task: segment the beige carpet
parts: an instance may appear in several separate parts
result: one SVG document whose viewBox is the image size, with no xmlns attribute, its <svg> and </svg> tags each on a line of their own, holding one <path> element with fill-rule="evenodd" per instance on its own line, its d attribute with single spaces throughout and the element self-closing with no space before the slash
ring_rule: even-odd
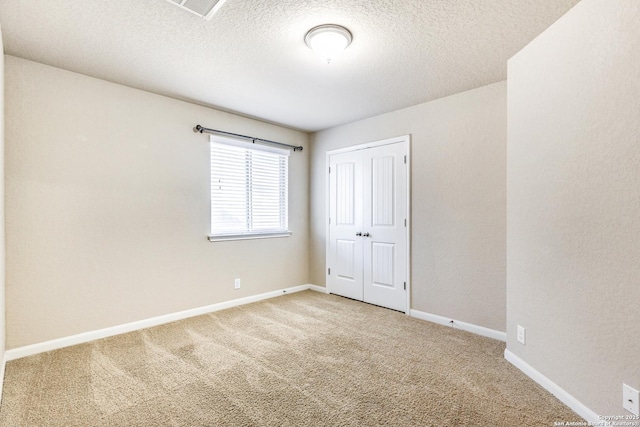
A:
<svg viewBox="0 0 640 427">
<path fill-rule="evenodd" d="M 503 359 L 504 343 L 411 318 L 400 313 L 334 296 L 307 291 L 203 316 L 9 362 L 7 366 L 0 426 L 371 426 L 552 426 L 555 421 L 578 421 L 579 417 Z"/>
</svg>

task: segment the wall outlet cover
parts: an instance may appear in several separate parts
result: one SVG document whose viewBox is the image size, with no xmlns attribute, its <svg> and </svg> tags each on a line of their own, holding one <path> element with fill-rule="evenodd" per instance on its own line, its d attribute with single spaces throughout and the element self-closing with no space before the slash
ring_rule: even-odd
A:
<svg viewBox="0 0 640 427">
<path fill-rule="evenodd" d="M 640 395 L 639 391 L 623 383 L 623 408 L 637 416 L 640 416 Z"/>
<path fill-rule="evenodd" d="M 517 325 L 517 341 L 524 345 L 525 343 L 525 328 L 520 325 Z"/>
<path fill-rule="evenodd" d="M 236 278 L 234 282 L 234 288 L 236 289 L 240 289 L 241 285 L 241 280 L 240 278 Z"/>
</svg>

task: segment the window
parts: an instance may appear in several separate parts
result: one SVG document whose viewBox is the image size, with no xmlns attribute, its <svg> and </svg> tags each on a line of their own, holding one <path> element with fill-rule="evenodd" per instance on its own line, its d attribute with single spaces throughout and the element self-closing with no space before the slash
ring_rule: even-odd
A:
<svg viewBox="0 0 640 427">
<path fill-rule="evenodd" d="M 234 139 L 212 135 L 210 141 L 211 165 L 211 231 L 210 240 L 229 240 L 249 238 L 278 237 L 289 236 L 288 223 L 288 165 L 289 151 L 271 147 L 242 142 Z"/>
</svg>

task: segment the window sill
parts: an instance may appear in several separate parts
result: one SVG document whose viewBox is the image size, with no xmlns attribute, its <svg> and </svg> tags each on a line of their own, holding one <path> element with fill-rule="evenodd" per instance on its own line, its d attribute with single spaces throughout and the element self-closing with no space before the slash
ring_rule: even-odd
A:
<svg viewBox="0 0 640 427">
<path fill-rule="evenodd" d="M 211 242 L 227 241 L 244 240 L 275 238 L 289 237 L 292 233 L 289 231 L 285 232 L 269 233 L 249 234 L 229 235 L 209 235 L 207 239 Z"/>
</svg>

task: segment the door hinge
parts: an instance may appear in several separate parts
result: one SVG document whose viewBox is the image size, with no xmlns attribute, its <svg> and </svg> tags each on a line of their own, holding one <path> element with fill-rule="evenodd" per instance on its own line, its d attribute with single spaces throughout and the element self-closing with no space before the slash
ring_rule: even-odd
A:
<svg viewBox="0 0 640 427">
<path fill-rule="evenodd" d="M 404 164 L 407 164 L 407 157 L 408 156 L 404 155 Z"/>
<path fill-rule="evenodd" d="M 329 175 L 331 172 L 331 167 L 329 167 Z"/>
<path fill-rule="evenodd" d="M 404 282 L 404 290 L 406 290 L 406 282 Z"/>
<path fill-rule="evenodd" d="M 407 227 L 407 220 L 405 217 L 404 222 L 404 226 Z"/>
<path fill-rule="evenodd" d="M 331 224 L 331 219 L 329 216 L 329 224 Z"/>
<path fill-rule="evenodd" d="M 329 276 L 331 271 L 329 267 L 328 269 L 328 274 Z"/>
</svg>

